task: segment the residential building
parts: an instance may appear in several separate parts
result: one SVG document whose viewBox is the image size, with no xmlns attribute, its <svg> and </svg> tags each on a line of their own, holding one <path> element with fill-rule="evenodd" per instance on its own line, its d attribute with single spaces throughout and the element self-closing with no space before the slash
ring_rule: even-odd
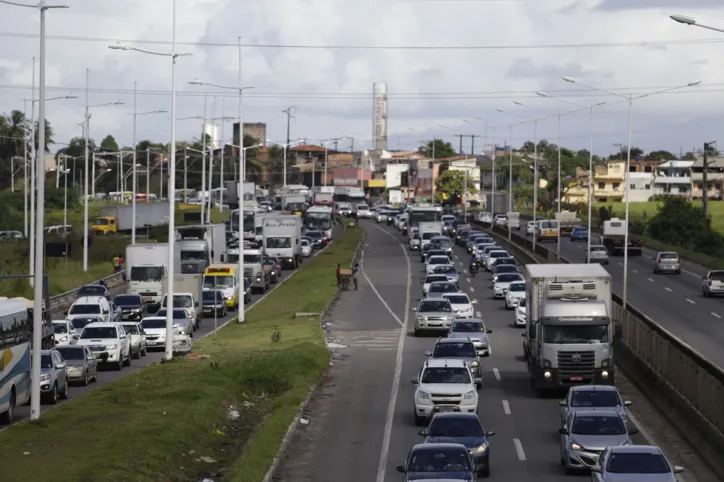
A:
<svg viewBox="0 0 724 482">
<path fill-rule="evenodd" d="M 467 182 L 468 188 L 476 191 L 476 193 L 465 197 L 464 202 L 476 201 L 480 202 L 481 196 L 481 172 L 474 157 L 460 156 L 462 158 L 454 158 L 450 160 L 448 170 L 453 171 L 464 171 L 467 175 Z"/>
<path fill-rule="evenodd" d="M 657 160 L 638 158 L 636 159 L 632 159 L 629 168 L 629 172 L 646 173 L 653 173 L 656 167 L 666 160 Z"/>
<path fill-rule="evenodd" d="M 654 173 L 637 171 L 638 172 L 629 172 L 627 181 L 629 184 L 629 202 L 646 202 L 650 200 L 654 194 Z"/>
<path fill-rule="evenodd" d="M 575 204 L 587 204 L 589 195 L 588 188 L 588 171 L 577 166 L 575 177 L 567 179 L 560 184 L 564 185 L 568 184 L 564 191 L 562 200 L 564 203 Z"/>
<path fill-rule="evenodd" d="M 708 168 L 707 171 L 707 190 L 709 199 L 716 199 L 720 200 L 724 198 L 724 157 L 710 157 L 707 161 Z M 700 157 L 694 161 L 692 168 L 692 186 L 691 197 L 695 199 L 701 199 L 703 192 L 703 158 Z"/>
<path fill-rule="evenodd" d="M 304 144 L 296 146 L 287 149 L 287 153 L 288 165 L 299 165 L 314 162 L 319 163 L 324 161 L 325 153 L 333 152 L 322 146 L 310 144 Z"/>
<path fill-rule="evenodd" d="M 667 161 L 658 165 L 655 170 L 654 175 L 654 184 L 653 195 L 672 195 L 690 197 L 692 188 L 692 168 L 695 161 L 682 161 L 677 160 L 673 161 Z"/>
<path fill-rule="evenodd" d="M 333 169 L 334 183 L 335 186 L 360 186 L 360 178 L 366 182 L 372 179 L 372 171 L 366 170 L 362 170 L 352 167 L 338 167 Z"/>
<path fill-rule="evenodd" d="M 601 163 L 594 166 L 594 197 L 597 202 L 620 201 L 624 198 L 625 161 L 612 160 Z"/>
</svg>

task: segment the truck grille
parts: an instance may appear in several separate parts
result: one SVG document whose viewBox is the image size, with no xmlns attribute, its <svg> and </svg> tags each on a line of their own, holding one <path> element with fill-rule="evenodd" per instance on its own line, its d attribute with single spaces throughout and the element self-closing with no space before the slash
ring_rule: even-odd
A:
<svg viewBox="0 0 724 482">
<path fill-rule="evenodd" d="M 595 352 L 591 351 L 575 351 L 573 352 L 558 352 L 557 357 L 559 371 L 561 376 L 565 378 L 578 377 L 582 377 L 584 380 L 592 378 L 595 370 Z"/>
<path fill-rule="evenodd" d="M 246 278 L 250 278 L 254 277 L 254 269 L 252 268 L 244 268 L 244 275 Z"/>
<path fill-rule="evenodd" d="M 204 273 L 206 266 L 206 262 L 183 262 L 181 265 L 181 274 L 191 274 Z"/>
</svg>

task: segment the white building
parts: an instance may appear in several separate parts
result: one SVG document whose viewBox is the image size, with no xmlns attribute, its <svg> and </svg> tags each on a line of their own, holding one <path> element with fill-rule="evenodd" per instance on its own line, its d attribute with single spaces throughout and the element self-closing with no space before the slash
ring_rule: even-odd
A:
<svg viewBox="0 0 724 482">
<path fill-rule="evenodd" d="M 385 180 L 386 178 L 386 188 L 393 189 L 400 188 L 402 184 L 402 172 L 409 172 L 409 164 L 388 164 L 386 167 Z"/>
<path fill-rule="evenodd" d="M 450 161 L 449 167 L 448 169 L 452 171 L 460 171 L 467 172 L 467 177 L 468 187 L 477 191 L 477 194 L 471 195 L 466 199 L 463 199 L 467 202 L 471 201 L 471 200 L 480 202 L 481 198 L 481 171 L 476 162 L 476 158 L 470 158 L 468 159 L 456 160 Z"/>
<path fill-rule="evenodd" d="M 653 173 L 647 172 L 629 172 L 627 177 L 629 184 L 629 196 L 630 202 L 647 202 L 654 194 L 654 177 Z"/>
<path fill-rule="evenodd" d="M 655 167 L 654 174 L 654 195 L 672 195 L 690 197 L 692 189 L 692 167 L 695 161 L 683 161 L 675 160 L 673 161 L 667 161 Z"/>
</svg>

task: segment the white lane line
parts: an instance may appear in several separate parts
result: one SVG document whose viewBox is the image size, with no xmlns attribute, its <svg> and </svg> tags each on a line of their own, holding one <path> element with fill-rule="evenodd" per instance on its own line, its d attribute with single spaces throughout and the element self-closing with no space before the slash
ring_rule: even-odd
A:
<svg viewBox="0 0 724 482">
<path fill-rule="evenodd" d="M 659 442 L 638 420 L 634 413 L 630 409 L 627 411 L 630 422 L 639 429 L 640 435 L 651 445 L 660 446 Z M 679 482 L 687 482 L 687 479 L 686 479 L 680 475 L 677 475 Z M 670 457 L 672 454 L 664 454 Z"/>
<path fill-rule="evenodd" d="M 474 286 L 473 288 L 472 286 L 469 288 L 471 292 L 475 292 Z"/>
<path fill-rule="evenodd" d="M 688 298 L 686 298 L 686 301 L 690 303 L 691 304 L 695 304 L 695 301 L 692 300 Z"/>
<path fill-rule="evenodd" d="M 505 414 L 507 415 L 511 415 L 511 412 L 509 402 L 506 400 L 502 400 L 503 409 Z"/>
<path fill-rule="evenodd" d="M 497 381 L 501 381 L 501 376 L 498 368 L 493 368 L 493 370 L 494 376 Z"/>
<path fill-rule="evenodd" d="M 633 273 L 637 274 L 640 272 L 637 270 L 633 270 L 632 269 Z"/>
<path fill-rule="evenodd" d="M 470 283 L 471 283 L 471 278 L 467 278 L 467 282 Z"/>
<path fill-rule="evenodd" d="M 384 482 L 387 467 L 392 430 L 398 393 L 399 391 L 405 340 L 406 340 L 410 309 L 412 278 L 412 269 L 410 259 L 404 246 L 397 238 L 388 232 L 376 226 L 381 231 L 387 234 L 394 239 L 400 246 L 404 254 L 407 266 L 407 284 L 404 319 L 400 333 L 397 350 L 395 369 L 389 402 L 387 410 L 384 432 L 377 473 L 376 482 Z"/>
<path fill-rule="evenodd" d="M 669 292 L 671 292 L 674 290 L 670 289 L 672 288 L 666 287 L 664 289 Z"/>
<path fill-rule="evenodd" d="M 477 311 L 476 310 L 475 315 L 477 318 L 481 318 L 482 317 L 481 315 L 481 311 Z"/>
<path fill-rule="evenodd" d="M 369 278 L 364 268 L 364 254 L 362 254 L 360 258 L 360 265 L 363 276 L 377 297 L 393 318 L 399 325 L 404 327 L 405 325 L 401 319 L 397 316 L 376 288 L 375 286 Z M 407 317 L 407 314 L 403 315 Z"/>
<path fill-rule="evenodd" d="M 492 347 L 492 345 L 489 340 L 488 352 L 489 356 L 492 356 L 493 352 Z"/>
<path fill-rule="evenodd" d="M 654 282 L 654 279 L 650 278 L 647 279 L 651 282 Z"/>
<path fill-rule="evenodd" d="M 721 317 L 720 315 L 714 312 L 711 312 L 711 315 L 715 317 L 720 319 Z"/>
<path fill-rule="evenodd" d="M 617 262 L 618 265 L 623 266 L 623 263 L 621 262 Z"/>
<path fill-rule="evenodd" d="M 526 456 L 521 442 L 519 438 L 514 438 L 513 441 L 516 451 L 518 457 L 520 461 L 526 461 Z"/>
</svg>

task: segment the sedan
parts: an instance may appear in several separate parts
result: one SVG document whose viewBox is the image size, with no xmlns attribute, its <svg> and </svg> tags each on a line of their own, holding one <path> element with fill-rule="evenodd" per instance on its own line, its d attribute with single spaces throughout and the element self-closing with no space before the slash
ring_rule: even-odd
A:
<svg viewBox="0 0 724 482">
<path fill-rule="evenodd" d="M 568 475 L 577 470 L 589 469 L 597 463 L 600 454 L 605 448 L 632 444 L 630 436 L 639 432 L 636 428 L 627 429 L 626 424 L 615 411 L 583 411 L 575 413 L 570 416 L 565 427 L 560 429 L 560 461 Z"/>
<path fill-rule="evenodd" d="M 421 282 L 423 286 L 422 285 L 423 296 L 427 295 L 427 294 L 432 283 L 438 282 L 447 283 L 449 280 L 447 275 L 441 274 L 430 274 L 425 277 Z"/>
<path fill-rule="evenodd" d="M 455 481 L 474 481 L 474 466 L 467 449 L 464 445 L 452 443 L 430 443 L 416 445 L 410 450 L 405 465 L 396 466 L 397 471 L 406 474 L 402 481 L 407 482 L 422 480 Z"/>
<path fill-rule="evenodd" d="M 510 283 L 507 291 L 505 295 L 505 309 L 512 310 L 519 304 L 520 300 L 526 297 L 526 285 L 524 281 L 517 281 Z"/>
<path fill-rule="evenodd" d="M 637 482 L 675 482 L 679 479 L 675 475 L 683 472 L 684 468 L 680 466 L 673 466 L 666 458 L 659 447 L 654 446 L 640 445 L 610 447 L 601 456 L 600 463 L 591 467 L 591 482 L 612 482 L 616 481 Z"/>
<path fill-rule="evenodd" d="M 493 288 L 493 299 L 504 299 L 510 284 L 516 281 L 523 281 L 522 275 L 518 274 L 500 274 L 495 280 Z"/>
<path fill-rule="evenodd" d="M 434 267 L 433 274 L 442 274 L 446 276 L 448 281 L 455 283 L 459 283 L 459 276 L 456 269 L 454 265 L 450 264 L 444 265 L 438 265 Z"/>
<path fill-rule="evenodd" d="M 303 239 L 300 244 L 301 253 L 303 257 L 310 257 L 312 253 L 312 248 L 311 244 L 309 240 Z"/>
<path fill-rule="evenodd" d="M 433 274 L 436 266 L 449 265 L 450 259 L 446 256 L 431 256 L 427 259 L 426 266 L 426 270 L 427 274 Z"/>
<path fill-rule="evenodd" d="M 609 262 L 609 255 L 608 251 L 606 247 L 602 245 L 594 245 L 590 247 L 589 258 L 590 262 L 603 264 L 608 266 Z"/>
<path fill-rule="evenodd" d="M 56 404 L 59 398 L 64 399 L 68 399 L 68 385 L 67 366 L 65 361 L 60 353 L 57 349 L 41 350 L 40 385 L 41 397 L 45 401 L 51 404 Z"/>
<path fill-rule="evenodd" d="M 313 231 L 306 231 L 306 237 L 309 237 L 312 241 L 312 245 L 313 249 L 321 249 L 326 246 L 327 242 L 325 235 L 322 231 L 313 230 Z"/>
<path fill-rule="evenodd" d="M 574 227 L 571 232 L 570 237 L 570 241 L 587 241 L 589 236 L 588 229 L 584 227 Z"/>
<path fill-rule="evenodd" d="M 486 328 L 483 320 L 477 319 L 456 319 L 453 323 L 448 334 L 448 338 L 462 338 L 471 340 L 479 356 L 488 356 L 490 355 L 488 334 L 493 332 Z"/>
<path fill-rule="evenodd" d="M 624 421 L 628 422 L 628 415 L 626 407 L 630 406 L 631 402 L 627 401 L 623 401 L 616 387 L 607 385 L 578 385 L 570 388 L 565 399 L 559 402 L 561 409 L 560 417 L 561 423 L 561 427 L 565 427 L 566 422 L 572 413 L 597 409 L 603 409 L 617 412 L 621 416 Z"/>
<path fill-rule="evenodd" d="M 92 351 L 86 346 L 63 346 L 56 349 L 62 356 L 66 363 L 66 367 L 69 383 L 78 382 L 85 386 L 92 382 L 97 382 L 97 368 L 98 362 Z"/>
<path fill-rule="evenodd" d="M 53 323 L 55 347 L 61 346 L 72 345 L 77 343 L 79 335 L 74 326 L 69 320 L 54 320 Z"/>
<path fill-rule="evenodd" d="M 94 284 L 92 285 L 86 285 L 79 288 L 76 292 L 76 299 L 83 297 L 92 296 L 100 296 L 105 297 L 109 302 L 111 299 L 110 294 L 107 287 L 103 285 L 99 284 Z"/>
<path fill-rule="evenodd" d="M 179 334 L 182 335 L 193 336 L 194 326 L 193 319 L 189 314 L 188 310 L 184 308 L 173 308 L 173 323 L 174 327 L 179 329 Z M 166 315 L 166 308 L 162 308 L 156 313 L 155 317 L 160 317 L 165 319 Z"/>
<path fill-rule="evenodd" d="M 139 322 L 124 322 L 122 324 L 127 334 L 131 339 L 130 345 L 131 357 L 137 359 L 142 356 L 146 356 L 147 352 L 146 336 Z"/>
<path fill-rule="evenodd" d="M 493 270 L 493 280 L 497 276 L 503 274 L 519 274 L 520 272 L 517 266 L 513 265 L 503 264 L 496 264 Z M 491 284 L 492 286 L 492 279 Z"/>
<path fill-rule="evenodd" d="M 514 327 L 526 327 L 526 304 L 527 306 L 526 297 L 520 299 L 515 309 L 514 315 L 515 315 L 513 323 Z"/>
<path fill-rule="evenodd" d="M 456 318 L 473 318 L 474 314 L 474 305 L 477 304 L 477 300 L 471 300 L 466 293 L 457 292 L 459 293 L 444 293 L 441 297 L 448 300 L 452 306 L 455 313 Z"/>
<path fill-rule="evenodd" d="M 447 281 L 442 282 L 432 282 L 428 289 L 426 298 L 440 298 L 446 293 L 454 293 L 459 292 L 459 288 L 457 284 Z"/>
</svg>

